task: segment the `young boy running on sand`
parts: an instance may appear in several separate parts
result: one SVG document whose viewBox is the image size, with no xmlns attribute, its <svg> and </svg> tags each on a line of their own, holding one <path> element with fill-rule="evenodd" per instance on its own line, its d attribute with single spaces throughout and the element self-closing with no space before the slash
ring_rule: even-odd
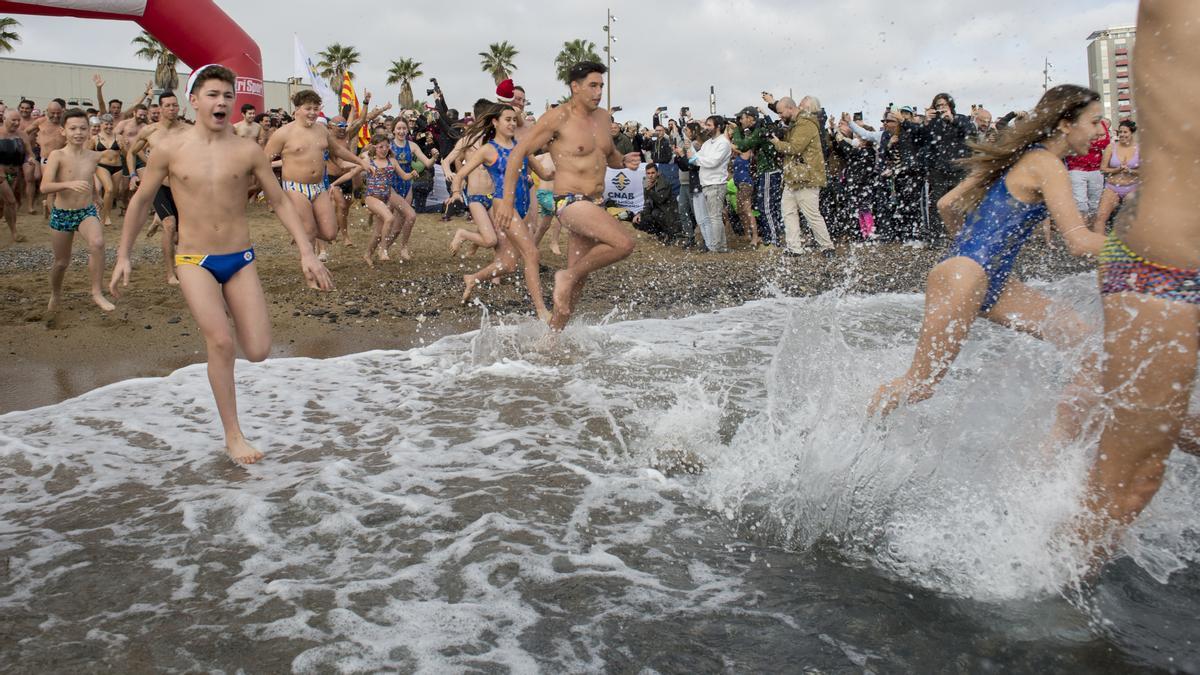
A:
<svg viewBox="0 0 1200 675">
<path fill-rule="evenodd" d="M 300 218 L 274 177 L 270 161 L 254 141 L 234 135 L 229 118 L 234 104 L 234 72 L 216 64 L 197 69 L 188 83 L 189 100 L 197 115 L 197 123 L 186 131 L 166 138 L 155 150 L 142 174 L 144 188 L 136 193 L 125 216 L 121 242 L 109 289 L 116 294 L 118 286 L 127 286 L 131 273 L 130 252 L 147 214 L 152 195 L 168 176 L 172 178 L 174 198 L 179 214 L 179 244 L 175 262 L 182 292 L 207 344 L 209 378 L 225 434 L 225 450 L 233 461 L 244 464 L 255 463 L 264 456 L 243 437 L 237 414 L 234 369 L 236 350 L 239 345 L 247 359 L 256 362 L 265 359 L 271 347 L 269 314 L 254 262 L 255 254 L 250 242 L 245 196 L 252 180 L 258 180 L 277 215 L 295 240 L 304 276 L 310 288 L 332 289 L 330 274 L 316 257 Z M 225 313 L 233 317 L 233 331 Z"/>
<path fill-rule="evenodd" d="M 49 224 L 53 231 L 51 239 L 54 257 L 51 273 L 51 295 L 47 309 L 46 321 L 51 321 L 59 308 L 64 277 L 70 263 L 72 245 L 75 232 L 81 232 L 87 241 L 89 254 L 88 264 L 93 302 L 105 312 L 113 311 L 114 306 L 102 293 L 102 280 L 105 258 L 103 230 L 95 203 L 94 184 L 97 179 L 111 191 L 108 172 L 98 168 L 101 153 L 83 147 L 89 138 L 89 121 L 85 111 L 73 108 L 64 115 L 64 130 L 67 146 L 49 153 L 39 190 L 45 195 L 56 195 Z"/>
<path fill-rule="evenodd" d="M 317 238 L 331 243 L 336 237 L 338 228 L 336 212 L 325 183 L 325 163 L 330 157 L 344 160 L 363 167 L 366 172 L 370 170 L 369 162 L 350 151 L 343 142 L 339 142 L 325 125 L 317 123 L 321 104 L 321 97 L 313 90 L 301 90 L 291 98 L 295 107 L 295 120 L 272 134 L 265 146 L 267 157 L 282 156 L 282 184 L 288 199 L 301 218 L 310 245 L 314 245 Z"/>
</svg>

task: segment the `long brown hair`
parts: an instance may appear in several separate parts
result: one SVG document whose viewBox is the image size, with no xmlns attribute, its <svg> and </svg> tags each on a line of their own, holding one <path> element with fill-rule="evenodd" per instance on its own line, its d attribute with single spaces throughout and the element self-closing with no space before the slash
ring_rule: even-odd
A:
<svg viewBox="0 0 1200 675">
<path fill-rule="evenodd" d="M 1099 94 L 1085 87 L 1063 84 L 1050 89 L 1044 94 L 1029 117 L 1000 134 L 991 142 L 969 142 L 968 146 L 975 152 L 972 156 L 958 161 L 971 173 L 979 178 L 977 184 L 963 195 L 958 205 L 963 212 L 971 211 L 979 204 L 992 185 L 1012 167 L 1031 146 L 1049 139 L 1055 132 L 1060 121 L 1076 122 L 1086 107 L 1100 99 Z"/>
<path fill-rule="evenodd" d="M 494 139 L 496 134 L 494 122 L 500 118 L 505 111 L 515 111 L 511 106 L 502 104 L 492 104 L 482 115 L 478 115 L 471 125 L 466 129 L 463 136 L 465 147 L 470 147 L 477 142 L 484 144 Z"/>
</svg>

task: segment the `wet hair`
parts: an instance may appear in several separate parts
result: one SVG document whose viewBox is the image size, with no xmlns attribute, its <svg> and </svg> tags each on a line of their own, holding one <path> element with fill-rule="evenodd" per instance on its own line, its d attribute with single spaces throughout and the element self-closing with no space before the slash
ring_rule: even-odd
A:
<svg viewBox="0 0 1200 675">
<path fill-rule="evenodd" d="M 1053 136 L 1061 121 L 1076 122 L 1087 107 L 1100 99 L 1099 94 L 1085 87 L 1074 85 L 1060 85 L 1048 90 L 1042 97 L 1029 117 L 1016 123 L 993 140 L 985 143 L 969 142 L 968 146 L 974 151 L 973 156 L 959 161 L 961 165 L 980 178 L 977 184 L 963 195 L 958 206 L 964 213 L 972 210 L 981 202 L 988 189 L 1014 165 L 1030 147 Z"/>
<path fill-rule="evenodd" d="M 245 103 L 241 108 L 241 112 L 243 115 L 247 112 L 251 110 L 256 110 L 255 105 L 250 103 Z"/>
<path fill-rule="evenodd" d="M 322 102 L 321 96 L 311 89 L 297 91 L 292 97 L 292 103 L 295 108 L 299 108 L 305 105 L 310 104 L 320 106 Z"/>
<path fill-rule="evenodd" d="M 947 93 L 942 92 L 935 95 L 931 103 L 930 107 L 936 109 L 936 107 L 938 100 L 945 100 L 952 114 L 956 114 L 956 104 L 954 98 Z"/>
<path fill-rule="evenodd" d="M 161 106 L 164 100 L 169 99 L 178 99 L 177 95 L 171 90 L 167 90 L 162 92 L 159 96 L 158 103 Z"/>
<path fill-rule="evenodd" d="M 1130 119 L 1124 119 L 1119 122 L 1118 128 L 1123 127 L 1128 128 L 1131 133 L 1136 133 L 1137 129 L 1137 123 Z"/>
<path fill-rule="evenodd" d="M 79 108 L 71 108 L 64 113 L 63 120 L 64 127 L 68 121 L 75 118 L 82 118 L 90 127 L 90 120 L 86 111 Z"/>
<path fill-rule="evenodd" d="M 469 147 L 476 142 L 486 143 L 494 139 L 496 134 L 494 122 L 500 119 L 505 112 L 515 112 L 511 106 L 503 104 L 492 103 L 490 108 L 486 109 L 482 114 L 477 116 L 473 122 L 463 133 L 465 147 Z"/>
<path fill-rule="evenodd" d="M 200 87 L 207 82 L 213 80 L 218 80 L 229 84 L 231 88 L 236 89 L 236 75 L 232 70 L 220 65 L 209 65 L 197 74 L 194 79 L 188 95 L 195 94 Z"/>
<path fill-rule="evenodd" d="M 568 71 L 568 82 L 572 83 L 584 80 L 592 73 L 606 74 L 607 70 L 605 66 L 599 63 L 590 61 L 582 61 L 572 66 Z"/>
</svg>

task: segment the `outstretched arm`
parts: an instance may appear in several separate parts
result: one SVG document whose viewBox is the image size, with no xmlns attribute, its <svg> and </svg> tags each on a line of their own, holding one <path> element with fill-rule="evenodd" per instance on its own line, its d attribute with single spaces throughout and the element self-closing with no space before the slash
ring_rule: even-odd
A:
<svg viewBox="0 0 1200 675">
<path fill-rule="evenodd" d="M 353 153 L 345 144 L 338 141 L 331 131 L 327 131 L 327 139 L 331 157 L 343 159 L 354 163 L 364 168 L 364 170 L 371 171 L 370 163 L 365 159 Z"/>
<path fill-rule="evenodd" d="M 103 94 L 102 90 L 105 83 L 99 74 L 93 74 L 93 81 L 96 87 L 96 92 L 97 106 L 102 112 L 107 112 L 108 106 Z"/>
<path fill-rule="evenodd" d="M 119 287 L 127 287 L 131 274 L 130 252 L 143 225 L 146 221 L 153 197 L 166 178 L 171 153 L 171 149 L 165 144 L 151 156 L 142 173 L 142 189 L 138 190 L 131 196 L 125 213 L 116 261 L 111 275 L 109 289 L 114 296 L 120 297 Z"/>
<path fill-rule="evenodd" d="M 458 173 L 454 175 L 451 192 L 451 199 L 457 198 L 461 199 L 462 183 L 466 176 L 468 176 L 488 159 L 496 156 L 495 150 L 489 146 L 485 146 L 472 153 L 460 169 Z M 513 161 L 510 154 L 509 162 Z M 515 189 L 515 183 L 511 189 Z"/>
<path fill-rule="evenodd" d="M 266 155 L 255 152 L 253 156 L 253 172 L 265 195 L 281 222 L 291 235 L 300 253 L 302 271 L 310 288 L 329 290 L 333 288 L 333 282 L 327 269 L 316 257 L 307 234 L 291 201 L 286 198 L 280 185 L 276 180 Z"/>
<path fill-rule="evenodd" d="M 493 219 L 498 228 L 507 228 L 512 222 L 514 213 L 513 198 L 522 165 L 532 149 L 542 148 L 551 140 L 558 129 L 566 119 L 567 112 L 560 106 L 543 115 L 533 126 L 527 136 L 513 148 L 509 157 L 504 178 L 503 198 L 494 203 Z M 465 166 L 459 175 L 470 175 Z"/>
<path fill-rule="evenodd" d="M 1089 229 L 1084 221 L 1072 194 L 1069 176 L 1063 163 L 1045 153 L 1040 153 L 1048 156 L 1039 160 L 1037 168 L 1042 185 L 1041 190 L 1044 201 L 1050 213 L 1053 224 L 1063 238 L 1070 253 L 1075 256 L 1097 256 L 1105 244 L 1105 237 Z"/>
</svg>

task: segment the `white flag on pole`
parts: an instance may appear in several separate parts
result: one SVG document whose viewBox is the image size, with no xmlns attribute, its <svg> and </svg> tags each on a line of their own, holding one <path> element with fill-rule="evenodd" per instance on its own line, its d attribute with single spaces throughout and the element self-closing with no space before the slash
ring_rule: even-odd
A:
<svg viewBox="0 0 1200 675">
<path fill-rule="evenodd" d="M 311 87 L 322 99 L 322 107 L 326 114 L 336 115 L 339 106 L 340 98 L 330 87 L 329 83 L 321 76 L 317 67 L 317 62 L 312 59 L 299 40 L 298 36 L 294 35 L 294 76 L 306 80 L 311 83 Z"/>
</svg>

